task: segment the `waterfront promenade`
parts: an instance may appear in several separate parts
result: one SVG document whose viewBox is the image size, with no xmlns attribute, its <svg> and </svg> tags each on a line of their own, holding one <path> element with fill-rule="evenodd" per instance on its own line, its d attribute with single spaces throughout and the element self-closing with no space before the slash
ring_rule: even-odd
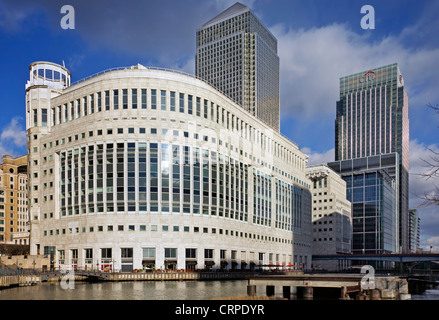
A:
<svg viewBox="0 0 439 320">
<path fill-rule="evenodd" d="M 57 270 L 42 272 L 38 272 L 34 270 L 16 270 L 19 274 L 0 275 L 0 289 L 11 287 L 35 285 L 39 285 L 45 282 L 78 281 L 85 282 L 170 282 L 247 280 L 247 294 L 250 299 L 258 293 L 268 297 L 281 297 L 287 299 L 310 299 L 326 290 L 324 295 L 333 299 L 380 300 L 384 299 L 399 300 L 410 300 L 409 281 L 407 277 L 400 276 L 381 275 L 374 278 L 374 288 L 364 288 L 362 282 L 364 274 L 309 274 L 299 270 L 291 272 L 243 271 L 216 271 L 208 272 L 204 271 L 154 272 L 134 272 L 130 273 L 114 272 L 104 272 L 93 270 Z"/>
<path fill-rule="evenodd" d="M 78 281 L 164 281 L 193 281 L 200 280 L 204 281 L 215 280 L 243 280 L 250 276 L 260 275 L 262 272 L 242 272 L 238 271 L 230 272 L 143 272 L 121 273 L 103 272 L 91 270 L 59 270 L 40 272 L 33 270 L 15 270 L 7 273 L 0 274 L 0 289 L 9 287 L 18 286 L 36 285 L 46 281 L 51 282 L 61 281 L 62 279 L 66 279 Z"/>
</svg>

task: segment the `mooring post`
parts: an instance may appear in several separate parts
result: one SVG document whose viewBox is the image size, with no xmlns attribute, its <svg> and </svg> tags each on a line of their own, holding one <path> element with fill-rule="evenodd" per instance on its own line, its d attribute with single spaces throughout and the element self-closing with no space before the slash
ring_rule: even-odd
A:
<svg viewBox="0 0 439 320">
<path fill-rule="evenodd" d="M 347 298 L 347 290 L 346 286 L 342 286 L 344 287 L 341 287 L 341 299 L 344 300 Z"/>
<path fill-rule="evenodd" d="M 304 287 L 303 290 L 303 298 L 307 300 L 312 300 L 313 298 L 313 287 Z"/>
<path fill-rule="evenodd" d="M 256 296 L 256 285 L 248 285 L 247 288 L 247 295 L 250 296 Z"/>
</svg>

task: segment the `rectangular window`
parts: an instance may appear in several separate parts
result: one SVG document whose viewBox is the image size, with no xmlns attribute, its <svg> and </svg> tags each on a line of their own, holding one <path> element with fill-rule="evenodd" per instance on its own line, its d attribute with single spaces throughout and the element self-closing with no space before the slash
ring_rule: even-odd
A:
<svg viewBox="0 0 439 320">
<path fill-rule="evenodd" d="M 111 259 L 112 257 L 112 248 L 102 248 L 101 251 L 101 258 L 104 259 Z"/>
<path fill-rule="evenodd" d="M 70 120 L 73 120 L 74 118 L 74 105 L 73 101 L 69 103 L 70 107 Z"/>
<path fill-rule="evenodd" d="M 113 109 L 116 110 L 118 109 L 119 105 L 119 94 L 118 90 L 113 90 Z"/>
<path fill-rule="evenodd" d="M 166 110 L 166 91 L 162 90 L 161 93 L 161 110 Z"/>
<path fill-rule="evenodd" d="M 208 117 L 208 101 L 206 100 L 204 100 L 204 118 L 207 119 Z"/>
<path fill-rule="evenodd" d="M 157 100 L 156 91 L 157 90 L 153 89 L 151 91 L 151 109 L 156 109 L 157 107 Z"/>
<path fill-rule="evenodd" d="M 47 109 L 41 109 L 41 113 L 42 125 L 43 127 L 47 127 Z"/>
<path fill-rule="evenodd" d="M 193 114 L 193 97 L 192 95 L 188 95 L 188 112 L 189 114 Z"/>
<path fill-rule="evenodd" d="M 179 109 L 180 113 L 184 113 L 185 106 L 184 105 L 184 95 L 185 94 L 181 93 L 179 95 Z"/>
<path fill-rule="evenodd" d="M 121 248 L 121 258 L 133 258 L 133 248 Z"/>
<path fill-rule="evenodd" d="M 165 258 L 177 258 L 177 248 L 165 248 Z"/>
<path fill-rule="evenodd" d="M 76 102 L 76 108 L 77 106 L 76 110 L 77 108 L 76 113 L 76 118 L 80 118 L 81 116 L 81 110 L 80 99 L 77 99 Z"/>
<path fill-rule="evenodd" d="M 201 114 L 201 98 L 197 97 L 196 100 L 196 116 L 200 116 Z"/>
<path fill-rule="evenodd" d="M 128 109 L 128 91 L 127 89 L 123 89 L 122 91 L 122 95 L 123 109 Z"/>
<path fill-rule="evenodd" d="M 191 248 L 187 248 L 186 251 L 186 258 L 192 259 L 196 259 L 196 249 Z"/>
<path fill-rule="evenodd" d="M 63 105 L 64 113 L 64 121 L 67 122 L 68 120 L 68 111 L 67 104 L 65 104 Z"/>
<path fill-rule="evenodd" d="M 146 89 L 142 89 L 141 92 L 141 107 L 142 109 L 146 109 L 147 107 L 147 91 Z"/>
<path fill-rule="evenodd" d="M 101 112 L 102 110 L 102 101 L 101 92 L 98 92 L 97 95 L 97 112 Z"/>
<path fill-rule="evenodd" d="M 88 101 L 87 97 L 83 97 L 83 109 L 84 115 L 85 117 L 88 113 Z"/>
<path fill-rule="evenodd" d="M 155 258 L 156 253 L 156 249 L 154 248 L 143 248 L 143 258 Z"/>
<path fill-rule="evenodd" d="M 176 100 L 175 96 L 175 92 L 170 92 L 170 109 L 171 111 L 175 111 L 176 109 L 175 110 L 176 103 L 175 98 Z"/>
<path fill-rule="evenodd" d="M 52 108 L 51 111 L 51 120 L 52 126 L 55 126 L 56 125 L 55 118 L 55 108 Z M 72 110 L 72 114 L 73 116 L 73 112 Z"/>
<path fill-rule="evenodd" d="M 33 109 L 33 117 L 34 127 L 38 126 L 38 113 L 37 109 Z"/>
<path fill-rule="evenodd" d="M 137 109 L 137 89 L 132 89 L 132 109 Z"/>
<path fill-rule="evenodd" d="M 213 249 L 206 249 L 204 250 L 205 254 L 205 259 L 213 259 Z"/>
<path fill-rule="evenodd" d="M 94 99 L 94 95 L 92 95 L 94 94 L 90 95 L 90 114 L 93 114 L 94 113 L 95 107 L 94 103 L 95 103 Z"/>
</svg>

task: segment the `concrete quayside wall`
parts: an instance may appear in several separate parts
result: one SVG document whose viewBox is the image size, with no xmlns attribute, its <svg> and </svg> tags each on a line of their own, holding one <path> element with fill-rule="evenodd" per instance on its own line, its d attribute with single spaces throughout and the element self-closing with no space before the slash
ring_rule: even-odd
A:
<svg viewBox="0 0 439 320">
<path fill-rule="evenodd" d="M 290 299 L 313 299 L 314 293 L 321 289 L 335 289 L 331 292 L 338 291 L 338 297 L 341 299 L 372 300 L 407 300 L 411 299 L 408 283 L 407 279 L 399 277 L 389 276 L 377 276 L 372 279 L 364 280 L 364 275 L 349 274 L 345 275 L 337 274 L 332 275 L 330 274 L 319 275 L 315 274 L 310 275 L 305 274 L 303 275 L 290 275 L 256 276 L 248 278 L 248 283 L 247 292 L 249 296 L 256 296 L 260 290 L 268 296 L 282 295 L 283 298 Z"/>
</svg>

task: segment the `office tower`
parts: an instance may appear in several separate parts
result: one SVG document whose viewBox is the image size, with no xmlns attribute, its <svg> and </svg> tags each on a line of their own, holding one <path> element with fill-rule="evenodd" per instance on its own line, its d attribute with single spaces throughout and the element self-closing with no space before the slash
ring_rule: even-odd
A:
<svg viewBox="0 0 439 320">
<path fill-rule="evenodd" d="M 399 219 L 398 208 L 398 192 L 399 162 L 397 153 L 387 154 L 332 162 L 328 163 L 329 167 L 340 174 L 340 175 L 346 183 L 346 197 L 352 204 L 352 252 L 355 254 L 372 254 L 393 253 L 398 252 L 399 241 L 398 232 Z M 388 172 L 392 172 L 392 177 Z"/>
<path fill-rule="evenodd" d="M 311 206 L 310 185 L 305 173 L 306 156 L 295 144 L 248 113 L 207 83 L 185 74 L 139 65 L 105 71 L 70 85 L 70 73 L 64 67 L 48 62 L 37 62 L 30 65 L 30 78 L 26 86 L 27 129 L 30 171 L 31 253 L 51 255 L 52 268 L 75 267 L 91 269 L 128 271 L 145 268 L 166 269 L 252 269 L 270 265 L 277 266 L 299 265 L 309 269 L 311 263 Z"/>
<path fill-rule="evenodd" d="M 312 184 L 312 220 L 313 228 L 312 232 L 313 238 L 312 251 L 314 268 L 320 268 L 328 270 L 344 270 L 349 266 L 346 260 L 337 261 L 335 260 L 321 260 L 315 259 L 316 255 L 352 254 L 352 220 L 351 203 L 347 200 L 346 193 L 346 182 L 334 171 L 326 165 L 307 166 L 306 173 Z"/>
<path fill-rule="evenodd" d="M 410 240 L 410 252 L 415 253 L 419 252 L 420 248 L 420 219 L 418 211 L 416 209 L 412 209 L 410 210 L 409 211 L 409 226 L 410 234 L 409 232 Z"/>
<path fill-rule="evenodd" d="M 207 82 L 232 99 L 236 103 L 274 129 L 279 131 L 280 127 L 279 74 L 279 58 L 277 54 L 277 40 L 249 8 L 237 2 L 232 6 L 203 25 L 196 33 L 196 75 Z"/>
<path fill-rule="evenodd" d="M 335 123 L 335 160 L 339 161 L 362 158 L 365 166 L 368 157 L 378 155 L 398 153 L 398 170 L 390 168 L 386 169 L 391 177 L 397 179 L 398 197 L 399 251 L 408 252 L 409 248 L 408 225 L 408 183 L 409 161 L 409 132 L 408 99 L 401 73 L 397 64 L 389 65 L 340 78 L 340 99 L 337 103 L 337 113 Z M 396 171 L 399 171 L 399 177 L 396 176 Z"/>
<path fill-rule="evenodd" d="M 27 198 L 27 156 L 23 156 L 15 158 L 8 155 L 2 157 L 3 162 L 0 166 L 0 243 L 9 244 L 29 244 L 29 220 L 27 208 L 28 201 Z"/>
</svg>

